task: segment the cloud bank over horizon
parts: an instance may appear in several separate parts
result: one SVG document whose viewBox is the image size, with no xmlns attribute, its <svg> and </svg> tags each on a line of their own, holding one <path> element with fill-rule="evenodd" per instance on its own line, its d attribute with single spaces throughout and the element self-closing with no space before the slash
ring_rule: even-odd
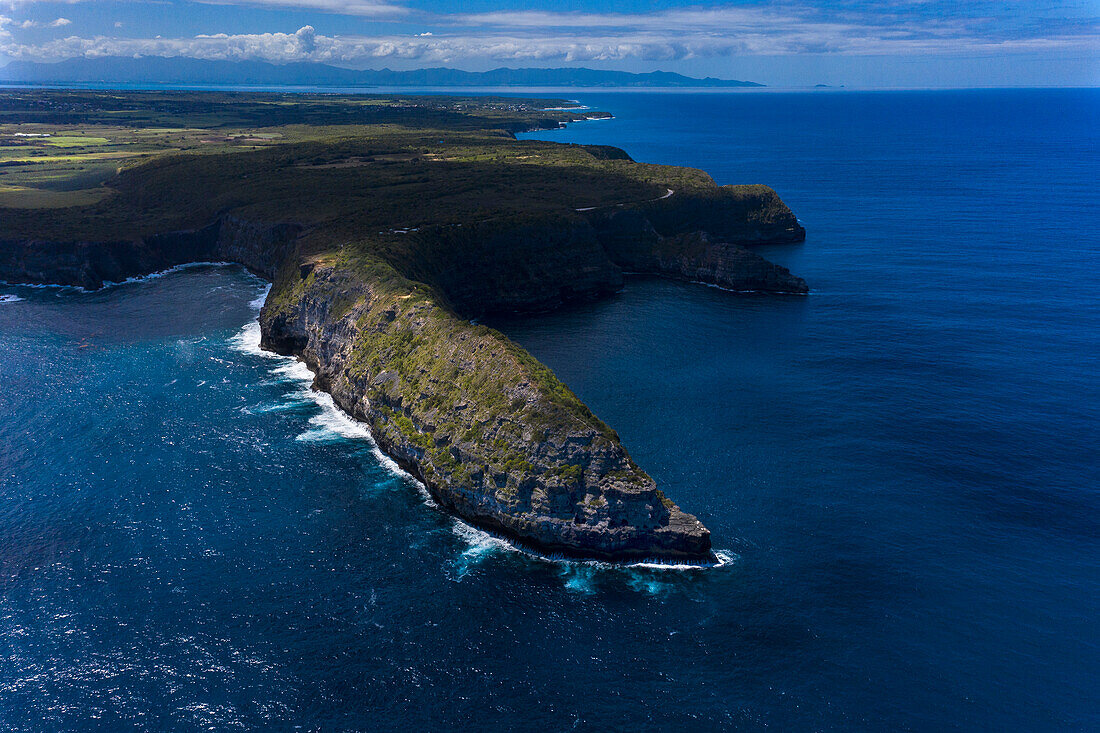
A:
<svg viewBox="0 0 1100 733">
<path fill-rule="evenodd" d="M 343 3 L 330 0 L 67 0 L 0 0 L 0 59 L 50 62 L 73 58 L 161 56 L 221 60 L 253 60 L 281 63 L 308 61 L 358 68 L 446 65 L 477 69 L 497 65 L 611 65 L 637 71 L 660 69 L 720 75 L 739 69 L 765 68 L 764 59 L 777 69 L 861 69 L 870 58 L 883 59 L 883 68 L 986 68 L 993 83 L 999 81 L 996 66 L 1051 69 L 1062 65 L 1076 84 L 1100 82 L 1100 23 L 1093 0 L 1034 3 L 979 0 L 964 5 L 938 0 L 744 2 L 705 6 L 686 5 L 654 11 L 626 2 L 588 2 L 590 10 L 533 9 L 466 2 L 460 6 L 441 0 L 418 6 L 380 0 Z"/>
</svg>

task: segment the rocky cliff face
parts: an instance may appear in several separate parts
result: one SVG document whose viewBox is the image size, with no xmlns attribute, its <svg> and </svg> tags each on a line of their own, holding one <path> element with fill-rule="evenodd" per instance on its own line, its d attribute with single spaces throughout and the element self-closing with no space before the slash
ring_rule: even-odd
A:
<svg viewBox="0 0 1100 733">
<path fill-rule="evenodd" d="M 0 240 L 0 280 L 25 283 L 69 285 L 97 290 L 108 282 L 119 282 L 191 262 L 210 261 L 236 262 L 271 280 L 279 265 L 293 248 L 301 228 L 293 223 L 250 222 L 231 216 L 225 216 L 200 229 L 151 235 L 142 239 L 117 241 L 81 241 L 57 242 L 28 240 Z"/>
<path fill-rule="evenodd" d="M 625 207 L 594 213 L 591 217 L 598 239 L 611 260 L 628 272 L 651 274 L 718 285 L 732 290 L 800 294 L 808 293 L 807 283 L 783 267 L 772 263 L 744 246 L 765 243 L 790 243 L 804 241 L 805 232 L 793 214 L 771 189 L 763 186 L 723 187 L 709 196 L 688 195 L 674 201 L 673 197 L 635 207 Z"/>
<path fill-rule="evenodd" d="M 185 263 L 212 259 L 217 239 L 218 226 L 215 224 L 196 231 L 160 234 L 142 240 L 94 242 L 84 241 L 56 242 L 42 241 L 0 240 L 0 279 L 15 282 L 70 285 L 93 289 L 101 288 L 105 282 L 119 282 L 128 278 L 147 274 Z"/>
<path fill-rule="evenodd" d="M 239 263 L 254 273 L 268 280 L 273 280 L 280 267 L 296 249 L 298 239 L 304 228 L 294 222 L 267 222 L 251 220 L 232 215 L 226 215 L 219 219 L 214 255 L 217 260 Z"/>
<path fill-rule="evenodd" d="M 805 231 L 791 211 L 771 187 L 761 185 L 728 185 L 700 191 L 678 192 L 673 196 L 644 204 L 640 208 L 658 233 L 664 237 L 700 231 L 706 231 L 714 241 L 744 245 L 789 243 L 805 241 Z"/>
<path fill-rule="evenodd" d="M 456 310 L 471 318 L 488 312 L 549 310 L 572 300 L 597 297 L 615 292 L 623 285 L 622 272 L 608 257 L 589 222 L 581 216 L 565 214 L 523 218 L 501 218 L 461 226 L 437 227 L 407 235 L 402 256 L 388 259 L 395 267 L 412 279 L 431 284 L 440 290 Z"/>
<path fill-rule="evenodd" d="M 642 210 L 616 211 L 598 220 L 598 236 L 610 258 L 627 272 L 655 274 L 685 280 L 706 283 L 740 291 L 806 294 L 809 288 L 803 279 L 793 275 L 785 268 L 775 264 L 739 244 L 714 241 L 708 232 L 694 231 L 666 236 L 660 234 Z"/>
<path fill-rule="evenodd" d="M 493 311 L 547 310 L 572 300 L 602 296 L 622 288 L 623 271 L 655 274 L 716 284 L 730 289 L 799 293 L 808 291 L 805 282 L 741 245 L 801 241 L 806 234 L 792 214 L 769 187 L 724 187 L 704 196 L 699 194 L 587 213 L 550 214 L 524 218 L 508 217 L 406 233 L 401 247 L 380 255 L 410 278 L 435 285 L 458 311 L 470 317 Z M 206 227 L 119 241 L 72 241 L 0 240 L 0 281 L 76 285 L 90 289 L 194 261 L 234 261 L 271 280 L 282 262 L 294 251 L 302 226 L 287 222 L 263 222 L 226 213 Z"/>
<path fill-rule="evenodd" d="M 650 477 L 635 465 L 613 432 L 597 419 L 552 373 L 496 331 L 464 321 L 436 303 L 432 292 L 406 279 L 384 263 L 341 256 L 288 267 L 281 273 L 260 316 L 265 347 L 301 356 L 317 374 L 317 386 L 328 391 L 343 409 L 369 425 L 381 448 L 424 482 L 438 502 L 473 524 L 502 533 L 544 551 L 609 559 L 674 558 L 698 561 L 710 558 L 710 535 L 703 525 L 663 496 Z"/>
<path fill-rule="evenodd" d="M 651 271 L 678 279 L 711 284 L 739 291 L 802 294 L 808 293 L 808 286 L 802 278 L 792 275 L 787 268 L 774 264 L 747 248 L 734 244 L 712 242 L 707 232 L 697 232 L 665 239 L 650 266 L 641 271 Z"/>
<path fill-rule="evenodd" d="M 459 226 L 435 227 L 401 234 L 401 247 L 380 247 L 380 256 L 411 279 L 434 285 L 454 309 L 468 318 L 491 312 L 548 310 L 574 300 L 601 297 L 622 288 L 623 272 L 651 274 L 718 285 L 732 290 L 800 294 L 809 292 L 805 281 L 748 249 L 745 244 L 798 242 L 806 235 L 794 216 L 769 187 L 751 186 L 718 188 L 707 197 L 696 194 L 638 205 L 626 205 L 585 213 L 546 214 L 535 217 L 502 217 Z M 714 227 L 721 236 L 702 230 L 701 223 Z"/>
</svg>

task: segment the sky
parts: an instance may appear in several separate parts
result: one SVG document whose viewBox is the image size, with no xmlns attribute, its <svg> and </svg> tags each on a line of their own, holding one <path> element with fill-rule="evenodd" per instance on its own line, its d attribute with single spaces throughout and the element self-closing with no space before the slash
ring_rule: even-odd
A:
<svg viewBox="0 0 1100 733">
<path fill-rule="evenodd" d="M 581 66 L 632 71 L 670 70 L 690 75 L 750 80 L 785 88 L 820 84 L 872 87 L 1100 86 L 1100 0 L 801 0 L 716 2 L 631 0 L 111 0 L 0 0 L 0 65 L 12 60 L 55 61 L 76 57 L 167 56 L 275 62 L 313 61 L 354 68 L 411 68 L 445 66 L 478 71 L 503 66 Z"/>
</svg>

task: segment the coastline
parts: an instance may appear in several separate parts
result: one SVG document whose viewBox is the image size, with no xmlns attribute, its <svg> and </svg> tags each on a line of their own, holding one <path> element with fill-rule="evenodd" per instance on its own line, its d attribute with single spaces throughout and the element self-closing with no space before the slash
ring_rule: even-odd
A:
<svg viewBox="0 0 1100 733">
<path fill-rule="evenodd" d="M 805 232 L 775 192 L 766 186 L 719 186 L 703 171 L 638 163 L 619 148 L 519 141 L 501 130 L 538 127 L 548 114 L 529 103 L 490 103 L 484 113 L 526 116 L 499 120 L 498 132 L 475 130 L 429 143 L 397 137 L 388 149 L 362 136 L 278 144 L 259 150 L 157 160 L 125 170 L 112 184 L 118 193 L 101 207 L 111 225 L 92 238 L 82 217 L 63 218 L 45 232 L 34 213 L 19 210 L 0 241 L 0 273 L 10 279 L 96 288 L 154 277 L 184 267 L 233 262 L 273 284 L 258 317 L 261 346 L 297 358 L 312 372 L 312 385 L 368 430 L 379 452 L 421 483 L 439 506 L 473 526 L 549 557 L 577 557 L 624 564 L 714 565 L 709 529 L 662 492 L 607 426 L 549 370 L 497 331 L 471 323 L 484 313 L 548 311 L 573 301 L 605 297 L 620 289 L 627 271 L 756 291 L 806 292 L 805 282 L 742 245 L 803 241 Z M 363 166 L 395 183 L 373 194 L 388 196 L 381 219 L 342 191 L 360 179 Z M 400 184 L 411 179 L 429 184 L 427 195 L 411 196 Z M 263 111 L 268 98 L 241 98 L 243 113 Z M 441 205 L 457 180 L 471 192 Z M 244 180 L 259 181 L 252 203 L 239 189 Z M 323 224 L 306 192 L 333 213 Z M 487 206 L 481 199 L 499 180 L 508 181 Z M 397 107 L 399 114 L 422 115 L 415 104 Z M 355 166 L 328 166 L 332 159 L 353 159 Z"/>
</svg>

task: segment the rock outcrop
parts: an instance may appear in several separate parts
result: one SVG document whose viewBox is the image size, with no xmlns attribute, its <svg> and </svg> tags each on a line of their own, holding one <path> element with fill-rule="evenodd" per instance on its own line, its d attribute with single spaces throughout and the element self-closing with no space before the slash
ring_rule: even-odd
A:
<svg viewBox="0 0 1100 733">
<path fill-rule="evenodd" d="M 741 187 L 723 187 L 710 197 L 685 196 L 678 200 L 667 199 L 632 208 L 620 208 L 591 215 L 598 238 L 610 259 L 627 272 L 653 274 L 716 285 L 738 291 L 806 294 L 809 288 L 802 278 L 792 275 L 788 269 L 770 262 L 743 245 L 803 242 L 806 233 L 793 214 L 772 189 L 762 186 Z"/>
<path fill-rule="evenodd" d="M 411 279 L 435 286 L 457 312 L 468 318 L 494 312 L 549 310 L 571 301 L 602 297 L 623 287 L 623 273 L 650 274 L 717 285 L 731 290 L 774 293 L 807 294 L 808 284 L 785 268 L 770 262 L 743 245 L 802 242 L 806 233 L 772 189 L 762 186 L 720 188 L 710 197 L 691 196 L 587 212 L 569 212 L 522 217 L 501 217 L 458 226 L 438 226 L 401 234 L 400 247 L 380 247 L 380 256 Z M 723 240 L 693 223 L 696 214 L 723 233 Z"/>
<path fill-rule="evenodd" d="M 613 432 L 595 416 L 546 368 L 493 329 L 470 324 L 436 302 L 434 292 L 403 277 L 382 261 L 336 256 L 284 267 L 260 315 L 264 347 L 301 357 L 316 373 L 316 386 L 329 392 L 340 407 L 369 426 L 381 448 L 422 481 L 439 503 L 475 525 L 501 533 L 546 552 L 616 560 L 656 558 L 704 561 L 710 558 L 710 533 L 696 518 L 680 510 L 631 459 Z"/>
</svg>

